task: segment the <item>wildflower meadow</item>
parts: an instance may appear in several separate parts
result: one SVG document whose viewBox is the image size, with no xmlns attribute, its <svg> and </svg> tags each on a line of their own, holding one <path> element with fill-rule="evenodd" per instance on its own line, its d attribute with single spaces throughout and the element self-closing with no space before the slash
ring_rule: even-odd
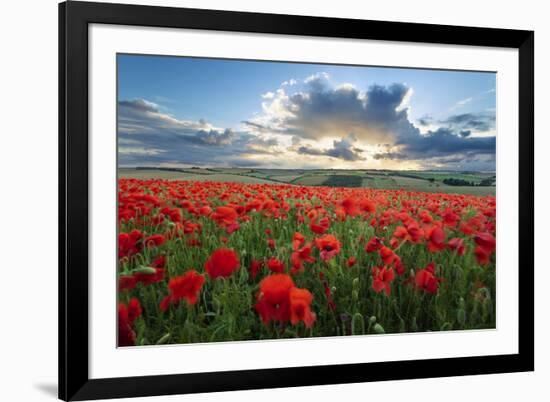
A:
<svg viewBox="0 0 550 402">
<path fill-rule="evenodd" d="M 495 328 L 495 251 L 496 197 L 362 188 L 320 187 L 285 184 L 253 184 L 150 179 L 119 179 L 118 195 L 118 346 L 217 342 L 293 338 L 482 329 Z"/>
</svg>

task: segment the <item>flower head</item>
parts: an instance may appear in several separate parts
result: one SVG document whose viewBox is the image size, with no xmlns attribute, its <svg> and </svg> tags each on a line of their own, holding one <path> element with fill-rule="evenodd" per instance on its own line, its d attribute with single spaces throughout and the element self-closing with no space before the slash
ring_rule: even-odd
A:
<svg viewBox="0 0 550 402">
<path fill-rule="evenodd" d="M 316 247 L 320 250 L 321 259 L 325 261 L 329 260 L 340 252 L 341 244 L 339 240 L 333 235 L 325 235 L 316 239 L 315 242 Z"/>
<path fill-rule="evenodd" d="M 240 263 L 237 255 L 235 251 L 231 249 L 224 248 L 220 248 L 213 252 L 209 259 L 207 261 L 205 265 L 205 269 L 209 276 L 214 279 L 220 277 L 228 277 L 235 271 L 239 268 Z"/>
</svg>

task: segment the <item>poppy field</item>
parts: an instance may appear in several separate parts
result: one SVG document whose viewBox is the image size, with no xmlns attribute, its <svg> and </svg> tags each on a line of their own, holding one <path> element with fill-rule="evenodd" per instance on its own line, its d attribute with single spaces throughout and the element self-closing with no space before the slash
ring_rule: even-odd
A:
<svg viewBox="0 0 550 402">
<path fill-rule="evenodd" d="M 482 196 L 364 188 L 318 187 L 287 184 L 266 184 L 148 179 L 119 179 L 118 187 L 118 346 L 129 346 L 235 341 L 495 328 L 496 267 L 495 260 L 496 201 L 494 196 Z"/>
</svg>

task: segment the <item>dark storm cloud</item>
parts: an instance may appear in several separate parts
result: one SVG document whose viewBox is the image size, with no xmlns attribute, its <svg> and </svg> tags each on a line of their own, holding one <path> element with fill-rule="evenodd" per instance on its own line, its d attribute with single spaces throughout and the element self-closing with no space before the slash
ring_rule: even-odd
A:
<svg viewBox="0 0 550 402">
<path fill-rule="evenodd" d="M 297 152 L 300 154 L 319 156 L 326 156 L 347 161 L 356 161 L 366 159 L 361 155 L 364 151 L 352 145 L 358 140 L 353 135 L 349 135 L 339 140 L 333 140 L 333 147 L 328 149 L 319 149 L 308 146 L 302 146 L 298 147 Z"/>
<path fill-rule="evenodd" d="M 446 166 L 448 168 L 464 169 L 469 166 L 470 170 L 495 170 L 496 137 L 470 137 L 470 133 L 461 132 L 457 133 L 448 128 L 440 128 L 422 135 L 410 136 L 398 140 L 396 144 L 398 151 L 392 150 L 375 154 L 373 158 L 379 160 L 383 159 L 392 160 L 422 160 L 425 168 Z"/>
<path fill-rule="evenodd" d="M 162 112 L 156 104 L 142 99 L 124 100 L 119 102 L 118 115 L 119 158 L 122 165 L 158 165 L 163 163 L 210 164 L 223 164 L 223 160 L 236 154 L 248 146 L 253 137 L 244 133 L 237 133 L 230 129 L 216 128 L 203 119 L 196 121 L 181 120 Z"/>
<path fill-rule="evenodd" d="M 157 135 L 179 135 L 182 140 L 200 144 L 218 146 L 230 144 L 235 136 L 234 132 L 230 129 L 224 129 L 216 128 L 203 119 L 197 121 L 185 120 L 181 120 L 161 111 L 157 105 L 142 99 L 119 101 L 118 118 L 118 130 L 119 134 L 142 134 L 149 133 Z"/>
<path fill-rule="evenodd" d="M 405 145 L 405 154 L 410 155 L 411 159 L 425 156 L 429 157 L 439 155 L 468 152 L 475 154 L 486 154 L 495 152 L 496 137 L 464 137 L 447 128 L 440 128 L 434 131 L 430 131 L 426 134 L 412 137 L 408 137 L 397 141 L 397 145 Z"/>
<path fill-rule="evenodd" d="M 487 131 L 491 130 L 495 128 L 495 123 L 496 117 L 494 113 L 465 113 L 451 116 L 445 119 L 440 121 L 440 123 L 458 129 L 476 131 Z"/>
<path fill-rule="evenodd" d="M 235 136 L 234 132 L 230 129 L 226 129 L 222 132 L 215 130 L 206 131 L 202 129 L 191 136 L 182 137 L 192 142 L 206 145 L 221 146 L 231 144 Z"/>
<path fill-rule="evenodd" d="M 333 87 L 327 75 L 322 73 L 305 79 L 303 89 L 287 95 L 281 88 L 267 101 L 263 103 L 264 113 L 254 118 L 243 122 L 247 130 L 256 133 L 286 134 L 309 140 L 317 140 L 323 138 L 343 137 L 352 131 L 360 141 L 374 144 L 394 136 L 399 132 L 415 129 L 408 119 L 406 107 L 403 107 L 411 90 L 405 85 L 398 83 L 387 86 L 372 85 L 366 92 L 362 92 L 349 83 Z"/>
<path fill-rule="evenodd" d="M 153 134 L 149 133 L 137 133 L 133 134 L 119 134 L 119 161 L 122 166 L 154 166 L 166 163 L 176 163 L 201 166 L 225 166 L 230 158 L 242 154 L 248 143 L 249 139 L 246 135 L 242 137 L 236 133 L 232 142 L 222 146 L 212 144 L 212 137 L 208 137 L 207 143 L 203 138 L 184 136 L 172 133 Z M 133 149 L 140 150 L 160 150 L 156 154 L 149 153 L 132 152 Z M 132 139 L 132 148 L 123 144 L 127 139 Z M 220 141 L 216 136 L 215 141 Z"/>
<path fill-rule="evenodd" d="M 433 121 L 433 119 L 431 116 L 425 115 L 423 116 L 417 120 L 418 125 L 422 126 L 426 126 L 430 125 Z"/>
</svg>

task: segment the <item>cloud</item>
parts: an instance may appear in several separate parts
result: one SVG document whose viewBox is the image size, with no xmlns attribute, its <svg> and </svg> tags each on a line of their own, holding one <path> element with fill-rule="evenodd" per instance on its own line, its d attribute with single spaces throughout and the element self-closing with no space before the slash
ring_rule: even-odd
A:
<svg viewBox="0 0 550 402">
<path fill-rule="evenodd" d="M 432 117 L 428 115 L 425 115 L 417 119 L 417 125 L 425 127 L 430 125 L 433 121 L 433 119 Z"/>
<path fill-rule="evenodd" d="M 379 152 L 373 155 L 374 160 L 398 160 L 421 161 L 424 168 L 439 168 L 477 170 L 495 170 L 496 137 L 470 137 L 470 131 L 456 132 L 448 128 L 440 128 L 423 135 L 406 137 L 399 140 L 388 150 L 384 152 Z"/>
<path fill-rule="evenodd" d="M 484 137 L 468 138 L 468 136 L 458 135 L 449 128 L 440 128 L 434 131 L 430 131 L 425 135 L 421 135 L 399 139 L 395 145 L 403 145 L 403 150 L 410 159 L 419 159 L 423 157 L 430 157 L 442 155 L 458 154 L 466 152 L 470 154 L 488 154 L 495 152 L 496 141 L 496 137 Z"/>
<path fill-rule="evenodd" d="M 165 152 L 164 150 L 152 148 L 136 147 L 132 147 L 120 146 L 119 145 L 118 150 L 119 155 L 141 155 L 146 156 L 157 155 L 162 153 Z"/>
<path fill-rule="evenodd" d="M 285 81 L 280 85 L 283 86 L 292 86 L 298 84 L 299 81 L 295 79 L 292 79 Z"/>
<path fill-rule="evenodd" d="M 137 99 L 133 100 L 124 100 L 119 102 L 119 107 L 124 108 L 128 108 L 132 110 L 144 112 L 158 113 L 158 105 L 152 102 L 142 99 Z"/>
<path fill-rule="evenodd" d="M 496 117 L 494 112 L 482 112 L 478 113 L 466 113 L 453 115 L 440 121 L 441 124 L 445 124 L 451 126 L 456 129 L 469 130 L 479 132 L 489 131 L 495 128 Z"/>
<path fill-rule="evenodd" d="M 215 130 L 206 131 L 202 130 L 198 131 L 194 136 L 190 136 L 189 139 L 192 142 L 196 142 L 202 144 L 208 145 L 221 146 L 231 144 L 235 136 L 234 132 L 230 129 L 226 129 L 222 132 Z"/>
<path fill-rule="evenodd" d="M 461 108 L 474 100 L 474 97 L 470 97 L 463 99 L 456 102 L 449 110 L 452 111 Z"/>
<path fill-rule="evenodd" d="M 455 114 L 442 118 L 426 115 L 411 121 L 409 105 L 414 101 L 414 90 L 401 82 L 388 85 L 371 85 L 364 90 L 352 83 L 333 83 L 328 73 L 320 72 L 300 81 L 292 79 L 282 83 L 281 87 L 261 94 L 261 112 L 243 120 L 237 129 L 218 127 L 205 120 L 183 120 L 165 112 L 162 106 L 144 99 L 120 100 L 118 123 L 119 145 L 124 147 L 123 162 L 129 164 L 148 164 L 168 163 L 217 166 L 280 166 L 295 167 L 321 165 L 338 161 L 338 165 L 352 167 L 354 162 L 378 163 L 377 167 L 384 161 L 397 161 L 390 166 L 407 161 L 421 167 L 435 167 L 446 166 L 460 168 L 465 165 L 483 167 L 485 171 L 494 169 L 496 139 L 494 135 L 496 123 L 494 110 Z"/>
<path fill-rule="evenodd" d="M 119 135 L 133 135 L 137 136 L 147 134 L 178 136 L 183 141 L 187 141 L 191 143 L 215 146 L 224 146 L 230 144 L 236 136 L 231 129 L 227 129 L 216 128 L 203 119 L 197 121 L 181 120 L 160 111 L 158 105 L 143 99 L 136 99 L 134 100 L 125 100 L 119 101 L 118 126 Z M 122 141 L 132 141 L 128 138 L 122 138 Z"/>
<path fill-rule="evenodd" d="M 341 159 L 347 161 L 356 161 L 366 159 L 361 155 L 364 151 L 354 146 L 357 141 L 356 137 L 352 134 L 347 135 L 349 136 L 344 137 L 340 140 L 333 140 L 333 147 L 328 149 L 319 149 L 308 146 L 299 146 L 297 149 L 297 153 L 301 154 L 317 156 L 327 156 L 333 158 Z"/>
<path fill-rule="evenodd" d="M 364 92 L 349 83 L 333 86 L 327 73 L 319 73 L 307 77 L 301 90 L 288 94 L 284 88 L 279 88 L 272 99 L 266 100 L 262 105 L 262 113 L 244 122 L 246 130 L 252 133 L 272 133 L 289 135 L 311 140 L 340 138 L 352 132 L 361 143 L 374 144 L 394 138 L 406 131 L 414 131 L 416 127 L 408 120 L 408 103 L 412 95 L 412 89 L 399 82 L 389 86 L 372 85 Z"/>
<path fill-rule="evenodd" d="M 202 119 L 198 121 L 182 120 L 176 118 L 168 114 L 161 112 L 158 105 L 143 99 L 136 99 L 132 100 L 123 100 L 118 102 L 118 132 L 122 134 L 171 132 L 180 135 L 196 135 L 198 132 L 216 130 L 222 130 L 213 126 Z"/>
</svg>

